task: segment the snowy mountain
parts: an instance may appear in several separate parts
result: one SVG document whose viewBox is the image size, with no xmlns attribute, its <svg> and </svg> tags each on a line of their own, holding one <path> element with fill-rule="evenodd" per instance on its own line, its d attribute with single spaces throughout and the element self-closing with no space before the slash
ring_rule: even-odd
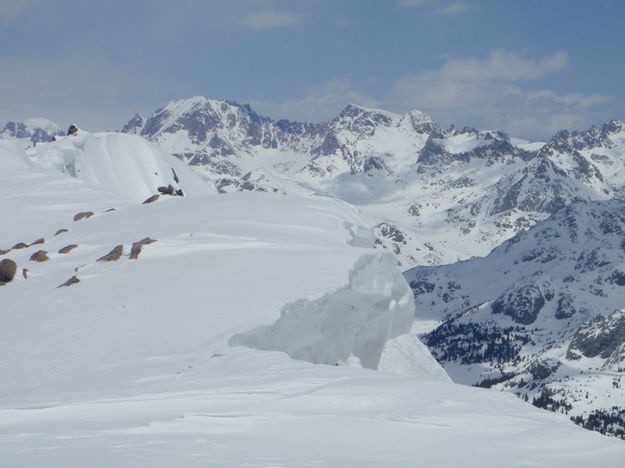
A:
<svg viewBox="0 0 625 468">
<path fill-rule="evenodd" d="M 258 466 L 414 466 L 416 456 L 434 466 L 526 466 L 530 464 L 555 467 L 618 466 L 625 454 L 623 443 L 581 429 L 562 416 L 538 410 L 507 394 L 453 384 L 412 330 L 415 312 L 413 294 L 390 254 L 374 250 L 375 237 L 369 219 L 347 203 L 324 196 L 257 193 L 204 194 L 189 187 L 194 175 L 178 173 L 184 196 L 164 196 L 146 205 L 140 199 L 158 183 L 169 182 L 170 161 L 138 136 L 78 133 L 25 153 L 15 141 L 0 140 L 0 178 L 4 191 L 0 198 L 3 226 L 0 236 L 0 321 L 0 416 L 2 463 L 12 467 L 45 466 Z M 576 349 L 588 352 L 588 333 L 579 337 Z M 158 168 L 155 175 L 136 167 Z M 619 320 L 601 326 L 607 331 Z"/>
<path fill-rule="evenodd" d="M 448 266 L 415 268 L 405 273 L 415 297 L 418 318 L 433 330 L 423 334 L 423 340 L 456 382 L 508 390 L 541 407 L 563 412 L 576 418 L 577 422 L 601 431 L 625 436 L 625 391 L 623 387 L 623 371 L 625 367 L 625 294 L 625 202 L 616 201 L 577 202 L 558 210 L 553 216 L 504 243 L 485 258 L 478 258 Z"/>
<path fill-rule="evenodd" d="M 413 111 L 404 115 L 349 105 L 334 120 L 315 124 L 272 120 L 257 114 L 247 105 L 196 97 L 171 102 L 148 118 L 134 116 L 124 130 L 139 133 L 161 148 L 187 162 L 213 183 L 219 192 L 246 191 L 266 191 L 282 193 L 324 193 L 347 201 L 378 220 L 378 244 L 394 252 L 403 266 L 448 263 L 486 254 L 506 239 L 546 218 L 573 200 L 602 200 L 619 196 L 624 189 L 625 124 L 617 121 L 582 132 L 561 132 L 545 144 L 516 139 L 498 131 L 443 129 L 421 112 Z"/>
<path fill-rule="evenodd" d="M 61 136 L 65 134 L 56 123 L 44 118 L 34 118 L 21 121 L 11 121 L 5 124 L 4 128 L 0 132 L 0 138 L 8 138 L 17 139 L 23 142 L 25 146 L 30 145 L 35 145 L 41 142 L 48 142 L 53 140 L 57 136 Z"/>
</svg>

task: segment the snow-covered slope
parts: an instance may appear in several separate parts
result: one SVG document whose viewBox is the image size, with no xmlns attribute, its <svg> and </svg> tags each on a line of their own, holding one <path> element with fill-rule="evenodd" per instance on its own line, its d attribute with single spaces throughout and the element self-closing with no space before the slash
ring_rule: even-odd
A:
<svg viewBox="0 0 625 468">
<path fill-rule="evenodd" d="M 471 129 L 442 129 L 423 113 L 415 110 L 404 115 L 349 105 L 333 120 L 316 124 L 272 120 L 257 114 L 247 105 L 196 97 L 171 102 L 148 118 L 135 116 L 123 130 L 151 139 L 164 150 L 186 161 L 213 183 L 219 192 L 244 191 L 270 191 L 284 193 L 327 193 L 357 206 L 365 213 L 378 219 L 378 245 L 392 251 L 403 265 L 450 263 L 473 256 L 483 256 L 506 239 L 544 219 L 575 199 L 600 200 L 620 196 L 625 186 L 622 163 L 625 146 L 625 125 L 617 121 L 582 132 L 561 132 L 545 144 L 511 138 L 503 132 Z"/>
<path fill-rule="evenodd" d="M 532 408 L 509 395 L 454 385 L 410 331 L 413 309 L 410 290 L 389 255 L 373 250 L 374 238 L 363 216 L 346 203 L 324 197 L 301 197 L 239 192 L 222 196 L 166 197 L 147 205 L 70 175 L 43 169 L 9 146 L 0 146 L 0 208 L 3 214 L 0 248 L 24 241 L 0 256 L 17 262 L 18 276 L 0 288 L 0 449 L 2 464 L 13 467 L 152 466 L 410 466 L 423 459 L 431 466 L 525 466 L 584 467 L 591 463 L 617 467 L 625 454 L 624 444 L 577 427 L 564 418 Z M 77 211 L 94 213 L 74 220 Z"/>
<path fill-rule="evenodd" d="M 511 391 L 539 406 L 560 411 L 586 420 L 594 412 L 617 413 L 610 428 L 595 427 L 620 435 L 625 435 L 625 391 L 622 386 L 625 366 L 625 339 L 622 310 L 625 306 L 625 204 L 621 201 L 576 202 L 562 209 L 547 220 L 505 242 L 488 256 L 442 267 L 418 267 L 407 272 L 406 276 L 414 292 L 418 318 L 426 323 L 434 321 L 436 328 L 424 336 L 424 340 L 455 381 L 467 384 L 495 387 Z"/>
<path fill-rule="evenodd" d="M 78 130 L 78 133 L 58 138 L 54 142 L 42 143 L 28 150 L 29 157 L 38 166 L 57 170 L 137 201 L 142 201 L 157 193 L 159 187 L 174 189 L 173 194 L 199 195 L 213 192 L 201 178 L 178 159 L 164 153 L 141 137 L 119 133 L 90 133 Z"/>
</svg>

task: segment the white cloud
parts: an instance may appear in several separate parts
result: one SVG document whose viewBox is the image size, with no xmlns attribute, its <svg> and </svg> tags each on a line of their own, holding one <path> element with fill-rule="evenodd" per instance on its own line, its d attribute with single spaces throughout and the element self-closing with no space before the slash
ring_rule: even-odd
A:
<svg viewBox="0 0 625 468">
<path fill-rule="evenodd" d="M 255 100 L 251 101 L 252 106 L 261 112 L 276 119 L 283 118 L 295 120 L 319 122 L 333 118 L 348 104 L 352 103 L 368 107 L 377 107 L 381 103 L 376 99 L 356 91 L 348 80 L 340 79 L 336 79 L 328 81 L 320 86 L 310 86 L 303 98 L 291 99 L 281 103 Z"/>
<path fill-rule="evenodd" d="M 58 58 L 45 60 L 14 58 L 0 58 L 0 100 L 0 123 L 32 117 L 48 117 L 63 126 L 74 120 L 86 129 L 101 130 L 118 128 L 137 111 L 151 111 L 167 99 L 180 96 L 168 96 L 174 88 L 179 95 L 191 94 L 190 90 L 184 83 L 172 82 L 166 78 L 152 74 L 140 67 L 124 67 L 94 56 L 65 59 Z"/>
<path fill-rule="evenodd" d="M 521 136 L 545 136 L 568 125 L 572 127 L 591 122 L 604 105 L 610 102 L 612 98 L 604 95 L 560 94 L 552 90 L 536 90 L 527 89 L 535 80 L 562 71 L 568 66 L 569 58 L 565 52 L 559 52 L 537 59 L 497 49 L 484 58 L 466 57 L 448 58 L 440 68 L 403 76 L 396 80 L 386 101 L 388 107 L 404 111 L 415 108 L 425 111 L 445 124 L 451 123 L 464 124 L 486 128 L 501 128 Z"/>
<path fill-rule="evenodd" d="M 613 99 L 609 96 L 597 94 L 588 95 L 578 94 L 567 94 L 561 95 L 549 90 L 542 90 L 527 93 L 528 100 L 533 101 L 548 100 L 568 106 L 579 106 L 585 108 L 589 108 L 608 103 Z"/>
<path fill-rule="evenodd" d="M 466 12 L 470 9 L 468 3 L 464 0 L 447 1 L 445 0 L 397 0 L 397 5 L 404 8 L 421 8 L 430 13 L 449 16 L 454 15 L 458 15 Z"/>
<path fill-rule="evenodd" d="M 467 3 L 463 1 L 456 1 L 449 4 L 443 6 L 439 9 L 439 13 L 445 15 L 456 15 L 464 13 L 470 9 Z"/>
<path fill-rule="evenodd" d="M 539 58 L 530 58 L 523 55 L 497 49 L 483 58 L 469 57 L 447 58 L 439 68 L 399 77 L 378 99 L 358 91 L 350 81 L 342 79 L 331 80 L 320 86 L 310 87 L 302 98 L 288 100 L 281 103 L 252 100 L 252 105 L 261 112 L 274 118 L 285 118 L 309 121 L 322 121 L 335 117 L 346 104 L 353 103 L 369 107 L 379 107 L 399 112 L 419 109 L 429 114 L 442 125 L 473 126 L 479 128 L 504 129 L 514 136 L 533 138 L 547 138 L 557 131 L 566 128 L 584 128 L 607 119 L 608 104 L 612 103 L 612 97 L 598 94 L 562 93 L 546 89 L 529 89 L 537 80 L 564 70 L 570 61 L 567 53 L 559 52 Z"/>
<path fill-rule="evenodd" d="M 420 7 L 427 6 L 438 3 L 438 0 L 398 0 L 397 2 L 399 6 L 406 7 Z"/>
<path fill-rule="evenodd" d="M 13 20 L 19 16 L 24 13 L 41 0 L 0 0 L 0 20 L 8 21 Z"/>
<path fill-rule="evenodd" d="M 260 30 L 265 30 L 290 27 L 298 24 L 303 21 L 303 16 L 299 14 L 287 11 L 271 10 L 266 10 L 262 11 L 255 11 L 242 18 L 241 23 L 248 28 Z"/>
<path fill-rule="evenodd" d="M 434 72 L 446 80 L 495 81 L 517 81 L 534 79 L 563 70 L 568 64 L 568 53 L 560 52 L 542 58 L 538 60 L 524 57 L 520 55 L 502 50 L 494 50 L 485 58 L 452 58 L 447 60 L 440 70 Z"/>
</svg>

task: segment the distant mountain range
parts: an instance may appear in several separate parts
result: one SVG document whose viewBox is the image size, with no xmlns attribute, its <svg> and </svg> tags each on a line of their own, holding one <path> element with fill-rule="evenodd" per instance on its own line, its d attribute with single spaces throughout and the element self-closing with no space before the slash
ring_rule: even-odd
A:
<svg viewBox="0 0 625 468">
<path fill-rule="evenodd" d="M 375 228 L 377 247 L 392 251 L 405 270 L 415 296 L 421 337 L 456 382 L 510 390 L 536 405 L 567 413 L 589 428 L 619 435 L 625 434 L 625 399 L 621 379 L 625 363 L 625 217 L 625 123 L 616 120 L 582 131 L 560 131 L 547 142 L 531 142 L 494 130 L 443 128 L 419 110 L 402 115 L 349 104 L 335 119 L 321 123 L 274 121 L 239 103 L 195 97 L 171 102 L 148 117 L 134 115 L 121 132 L 139 135 L 187 163 L 220 193 L 246 191 L 324 195 L 345 200 L 365 214 Z M 0 135 L 37 145 L 59 134 L 58 126 L 29 121 L 8 123 Z"/>
<path fill-rule="evenodd" d="M 125 132 L 139 134 L 194 166 L 222 192 L 252 190 L 288 193 L 313 190 L 346 200 L 380 221 L 378 234 L 381 245 L 394 251 L 403 265 L 448 263 L 486 254 L 506 239 L 546 218 L 574 200 L 601 200 L 619 197 L 625 189 L 625 123 L 615 120 L 585 131 L 561 131 L 546 143 L 534 143 L 511 137 L 500 131 L 442 128 L 423 112 L 413 111 L 404 115 L 349 105 L 333 120 L 317 124 L 272 120 L 256 113 L 247 105 L 195 97 L 171 102 L 148 117 L 135 115 L 124 128 Z"/>
</svg>

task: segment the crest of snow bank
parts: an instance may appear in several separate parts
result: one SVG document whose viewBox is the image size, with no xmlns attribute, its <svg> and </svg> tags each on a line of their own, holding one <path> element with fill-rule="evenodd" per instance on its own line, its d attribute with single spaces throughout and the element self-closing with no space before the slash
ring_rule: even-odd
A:
<svg viewBox="0 0 625 468">
<path fill-rule="evenodd" d="M 28 158 L 19 144 L 12 140 L 0 138 L 0 169 L 4 172 L 8 169 L 24 169 L 28 167 L 30 162 Z"/>
<path fill-rule="evenodd" d="M 264 350 L 284 351 L 292 358 L 319 364 L 339 365 L 359 365 L 366 368 L 393 371 L 445 379 L 444 372 L 415 337 L 408 336 L 414 319 L 414 306 L 410 289 L 397 268 L 395 258 L 389 254 L 370 254 L 359 258 L 350 272 L 348 285 L 315 299 L 301 299 L 286 305 L 282 308 L 280 317 L 273 325 L 259 328 L 249 333 L 235 335 L 231 340 L 231 345 L 243 345 Z"/>
<path fill-rule="evenodd" d="M 158 187 L 171 185 L 176 189 L 182 189 L 185 194 L 196 195 L 210 193 L 212 189 L 183 163 L 172 156 L 164 154 L 145 139 L 139 136 L 116 133 L 98 133 L 92 134 L 81 131 L 77 134 L 65 137 L 53 142 L 39 144 L 29 152 L 29 156 L 37 165 L 57 170 L 137 201 L 141 201 L 156 193 Z"/>
</svg>

